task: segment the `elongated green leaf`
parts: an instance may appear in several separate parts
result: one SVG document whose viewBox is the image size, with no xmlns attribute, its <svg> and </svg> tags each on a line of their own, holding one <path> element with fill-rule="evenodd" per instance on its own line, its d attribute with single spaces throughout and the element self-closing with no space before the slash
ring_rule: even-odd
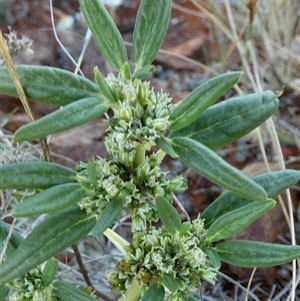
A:
<svg viewBox="0 0 300 301">
<path fill-rule="evenodd" d="M 23 202 L 13 207 L 11 214 L 15 217 L 26 217 L 40 214 L 45 213 L 52 214 L 63 209 L 70 207 L 74 205 L 80 200 L 82 199 L 85 194 L 85 192 L 78 183 L 68 183 L 66 184 L 56 185 L 49 188 L 28 198 Z"/>
<path fill-rule="evenodd" d="M 256 93 L 230 99 L 217 104 L 210 107 L 193 122 L 182 129 L 171 132 L 169 138 L 182 136 L 183 137 L 188 137 L 201 143 L 212 149 L 220 148 L 238 139 L 254 129 L 271 116 L 278 108 L 279 102 L 274 93 L 270 91 L 266 91 L 261 93 Z"/>
<path fill-rule="evenodd" d="M 120 70 L 122 65 L 127 61 L 127 55 L 125 46 L 121 35 L 109 14 L 105 8 L 101 0 L 80 0 L 80 6 L 86 21 L 101 52 L 109 64 L 116 70 Z"/>
<path fill-rule="evenodd" d="M 197 88 L 182 101 L 172 112 L 170 116 L 171 125 L 170 130 L 178 130 L 190 124 L 201 114 L 229 89 L 238 82 L 242 74 L 241 72 L 233 72 L 218 76 L 208 81 Z"/>
<path fill-rule="evenodd" d="M 159 195 L 156 199 L 156 207 L 158 211 L 158 213 L 164 225 L 169 233 L 174 234 L 176 233 L 176 230 L 179 230 L 181 225 L 181 219 L 178 213 L 171 203 L 165 198 Z"/>
<path fill-rule="evenodd" d="M 47 218 L 40 224 L 24 239 L 16 250 L 8 256 L 7 260 L 0 265 L 0 269 L 2 273 L 2 277 L 0 279 L 0 286 L 18 277 L 20 277 L 38 265 L 61 252 L 71 245 L 75 243 L 90 232 L 95 224 L 95 219 L 92 217 L 88 217 L 85 212 L 78 207 L 72 207 L 50 216 Z"/>
<path fill-rule="evenodd" d="M 13 230 L 11 234 L 9 242 L 15 250 L 19 245 L 24 239 L 17 231 Z M 11 225 L 8 224 L 0 220 L 0 228 L 5 234 L 7 236 L 11 229 Z"/>
<path fill-rule="evenodd" d="M 166 32 L 168 27 L 171 10 L 172 2 L 171 0 L 164 0 L 163 2 L 160 0 L 142 0 L 138 11 L 137 18 L 134 30 L 133 39 L 133 60 L 136 65 L 136 70 L 137 70 L 147 65 L 150 65 L 154 59 L 161 45 Z"/>
<path fill-rule="evenodd" d="M 53 285 L 54 289 L 53 290 L 54 295 L 61 299 L 65 301 L 97 301 L 97 299 L 91 295 L 88 294 L 81 290 L 75 286 L 67 282 L 63 281 L 56 281 Z"/>
<path fill-rule="evenodd" d="M 123 201 L 120 199 L 116 198 L 112 200 L 111 200 L 106 207 L 103 212 L 100 218 L 97 222 L 91 233 L 93 235 L 99 235 L 103 233 L 106 229 L 112 225 L 112 224 L 117 218 L 121 212 L 123 207 Z"/>
<path fill-rule="evenodd" d="M 42 272 L 42 282 L 44 286 L 47 286 L 51 284 L 55 277 L 58 270 L 58 262 L 56 259 L 52 258 L 50 258 L 47 262 Z"/>
<path fill-rule="evenodd" d="M 93 71 L 94 71 L 95 76 L 95 80 L 99 88 L 102 95 L 111 102 L 116 102 L 116 100 L 112 90 L 108 84 L 106 80 L 102 74 L 99 70 L 98 67 L 94 67 Z"/>
<path fill-rule="evenodd" d="M 63 106 L 80 99 L 95 96 L 99 93 L 97 86 L 89 80 L 73 73 L 60 69 L 51 67 L 22 65 L 17 65 L 15 67 L 27 97 L 33 100 L 58 106 Z M 4 94 L 16 97 L 18 97 L 18 95 L 9 73 L 7 67 L 1 65 L 0 70 L 0 76 L 1 80 L 0 85 L 0 94 Z"/>
<path fill-rule="evenodd" d="M 183 162 L 207 178 L 221 186 L 238 195 L 254 200 L 259 200 L 263 201 L 268 198 L 264 189 L 252 180 L 233 167 L 222 159 L 210 149 L 196 141 L 189 138 L 175 137 L 172 141 L 172 145 L 175 151 Z"/>
<path fill-rule="evenodd" d="M 234 265 L 244 267 L 263 267 L 279 265 L 287 263 L 295 259 L 300 258 L 300 246 L 296 246 L 276 244 L 267 243 L 254 241 L 240 240 L 233 240 L 220 243 L 215 249 L 219 254 L 222 261 Z"/>
<path fill-rule="evenodd" d="M 32 140 L 44 137 L 48 135 L 60 132 L 86 123 L 102 115 L 106 112 L 108 108 L 103 99 L 97 97 L 92 98 L 87 98 L 79 100 L 63 107 L 44 117 L 33 122 L 27 124 L 18 129 L 15 134 L 13 140 L 15 142 L 27 140 Z"/>
<path fill-rule="evenodd" d="M 8 255 L 12 253 L 15 249 L 15 248 L 9 240 L 8 244 L 6 241 L 7 239 L 7 235 L 2 227 L 0 227 L 0 254 L 2 254 L 4 248 L 4 244 L 6 244 L 7 243 L 4 255 L 4 260 L 6 259 Z"/>
<path fill-rule="evenodd" d="M 142 79 L 151 75 L 153 74 L 151 73 L 154 73 L 156 69 L 154 65 L 149 65 L 145 66 L 135 72 L 134 73 L 132 76 L 132 80 L 137 79 Z"/>
<path fill-rule="evenodd" d="M 215 268 L 220 269 L 221 265 L 221 260 L 219 255 L 213 248 L 205 247 L 204 246 L 203 251 L 206 253 L 210 260 L 212 264 Z"/>
<path fill-rule="evenodd" d="M 164 300 L 165 292 L 164 288 L 162 285 L 158 284 L 152 284 L 148 289 L 141 300 L 142 301 L 162 301 Z"/>
<path fill-rule="evenodd" d="M 164 286 L 168 288 L 172 293 L 176 292 L 179 288 L 179 285 L 177 281 L 176 280 L 173 275 L 169 274 L 164 273 L 166 274 L 163 275 L 163 279 L 162 279 Z"/>
<path fill-rule="evenodd" d="M 177 157 L 177 155 L 173 149 L 169 141 L 171 141 L 170 140 L 164 137 L 160 137 L 155 140 L 156 145 L 166 153 L 173 157 Z"/>
<path fill-rule="evenodd" d="M 266 190 L 268 197 L 274 199 L 282 192 L 296 183 L 300 180 L 300 171 L 292 170 L 281 170 L 267 173 L 251 178 Z M 209 228 L 213 222 L 223 215 L 248 204 L 253 202 L 246 198 L 242 198 L 239 196 L 230 192 L 226 192 L 218 198 L 209 206 L 205 209 L 201 215 L 201 218 L 204 219 L 205 228 Z"/>
<path fill-rule="evenodd" d="M 268 201 L 254 201 L 249 204 L 244 206 L 241 208 L 233 210 L 223 215 L 216 220 L 210 227 L 207 232 L 207 238 L 210 242 L 214 242 L 219 240 L 224 239 L 240 231 L 249 225 L 265 213 L 271 209 L 275 206 L 276 202 L 271 199 L 266 200 Z"/>
<path fill-rule="evenodd" d="M 55 185 L 72 182 L 75 182 L 77 173 L 73 170 L 69 168 L 53 163 L 38 161 L 31 162 L 23 162 L 13 163 L 7 164 L 0 166 L 0 189 L 20 189 L 18 190 L 35 188 L 38 189 L 44 189 L 49 187 Z"/>
<path fill-rule="evenodd" d="M 4 298 L 8 295 L 10 290 L 9 288 L 5 286 L 1 286 L 0 289 L 0 300 L 4 300 Z"/>
</svg>

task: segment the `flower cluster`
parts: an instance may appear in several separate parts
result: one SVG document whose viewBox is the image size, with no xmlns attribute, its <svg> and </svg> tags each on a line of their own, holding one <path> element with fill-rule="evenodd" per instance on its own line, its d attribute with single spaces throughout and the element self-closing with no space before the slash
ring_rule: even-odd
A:
<svg viewBox="0 0 300 301">
<path fill-rule="evenodd" d="M 173 105 L 169 103 L 171 100 L 166 93 L 155 93 L 149 86 L 150 82 L 143 82 L 137 79 L 133 80 L 125 80 L 110 74 L 107 79 L 109 85 L 119 103 L 118 107 L 114 109 L 114 116 L 108 120 L 108 127 L 107 131 L 108 135 L 105 140 L 105 144 L 108 151 L 115 160 L 128 166 L 132 165 L 136 157 L 136 152 L 140 145 L 146 150 L 149 150 L 151 146 L 155 145 L 155 139 L 164 135 L 170 124 L 169 119 L 170 110 Z"/>
<path fill-rule="evenodd" d="M 80 201 L 79 205 L 86 210 L 88 214 L 93 214 L 100 217 L 108 202 L 115 198 L 123 200 L 124 206 L 132 219 L 132 231 L 146 230 L 147 222 L 158 221 L 158 216 L 155 204 L 156 196 L 163 195 L 172 202 L 172 194 L 186 190 L 186 182 L 184 178 L 180 176 L 166 180 L 167 173 L 162 172 L 157 162 L 155 154 L 150 154 L 137 168 L 131 168 L 114 161 L 110 161 L 100 158 L 87 164 L 81 163 L 79 167 L 78 179 L 82 186 L 86 191 L 86 196 Z M 94 179 L 90 176 L 94 173 Z"/>
<path fill-rule="evenodd" d="M 201 278 L 212 283 L 216 281 L 217 269 L 211 266 L 211 262 L 203 250 L 206 245 L 205 239 L 206 233 L 202 219 L 199 217 L 191 223 L 187 222 L 183 223 L 180 230 L 174 235 L 170 234 L 164 227 L 158 229 L 150 228 L 149 231 L 134 234 L 133 241 L 126 249 L 126 256 L 116 264 L 116 271 L 108 274 L 108 281 L 112 286 L 114 292 L 122 291 L 129 289 L 134 279 L 136 279 L 143 284 L 143 291 L 145 291 L 149 285 L 156 283 L 163 284 L 169 295 L 168 301 L 177 300 L 188 296 L 189 292 L 195 290 Z M 176 282 L 176 289 L 171 292 L 166 284 L 166 279 Z"/>
<path fill-rule="evenodd" d="M 46 262 L 41 265 L 33 269 L 20 278 L 16 278 L 14 281 L 7 284 L 9 288 L 15 291 L 14 294 L 9 297 L 8 301 L 47 301 L 52 300 L 52 285 L 45 286 L 42 279 L 42 275 L 46 264 Z"/>
</svg>

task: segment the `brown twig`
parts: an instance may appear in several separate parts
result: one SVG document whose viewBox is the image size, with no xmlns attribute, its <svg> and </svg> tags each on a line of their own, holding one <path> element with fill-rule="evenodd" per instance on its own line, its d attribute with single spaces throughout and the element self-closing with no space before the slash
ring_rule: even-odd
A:
<svg viewBox="0 0 300 301">
<path fill-rule="evenodd" d="M 25 93 L 17 73 L 10 54 L 2 34 L 2 32 L 0 29 L 0 50 L 9 72 L 20 99 L 27 114 L 30 120 L 32 121 L 36 120 L 33 112 L 29 104 Z M 45 160 L 46 161 L 51 162 L 51 158 L 48 146 L 45 138 L 41 138 L 40 141 L 42 147 Z"/>
</svg>

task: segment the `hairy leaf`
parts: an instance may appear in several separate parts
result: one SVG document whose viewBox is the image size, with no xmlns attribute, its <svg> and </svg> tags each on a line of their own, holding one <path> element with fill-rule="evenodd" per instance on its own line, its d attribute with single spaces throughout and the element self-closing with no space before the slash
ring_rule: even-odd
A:
<svg viewBox="0 0 300 301">
<path fill-rule="evenodd" d="M 187 165 L 192 168 L 200 174 L 219 185 L 240 196 L 248 198 L 252 200 L 258 200 L 263 201 L 268 198 L 264 189 L 252 180 L 233 167 L 222 159 L 210 149 L 200 143 L 189 138 L 175 137 L 172 141 L 173 148 L 183 162 Z"/>
<path fill-rule="evenodd" d="M 49 188 L 26 199 L 21 203 L 13 207 L 11 215 L 15 217 L 26 217 L 40 214 L 45 213 L 52 214 L 63 209 L 70 207 L 74 205 L 84 197 L 85 192 L 78 183 L 65 183 L 67 184 L 56 185 Z"/>
<path fill-rule="evenodd" d="M 127 55 L 125 46 L 121 35 L 113 21 L 111 17 L 105 8 L 101 0 L 80 0 L 80 6 L 86 21 L 101 52 L 109 64 L 116 70 L 120 70 L 122 65 L 127 61 Z"/>
<path fill-rule="evenodd" d="M 0 189 L 16 189 L 20 190 L 31 189 L 44 189 L 56 185 L 65 183 L 76 182 L 76 177 L 77 173 L 71 169 L 58 164 L 46 162 L 38 161 L 33 161 L 31 162 L 23 162 L 13 163 L 7 164 L 0 166 Z"/>
<path fill-rule="evenodd" d="M 217 104 L 210 107 L 193 122 L 187 126 L 179 130 L 173 131 L 170 133 L 169 138 L 182 136 L 183 137 L 188 137 L 201 143 L 212 149 L 218 149 L 240 138 L 254 129 L 270 117 L 278 108 L 279 102 L 274 93 L 270 91 L 260 92 L 230 99 Z"/>
<path fill-rule="evenodd" d="M 138 12 L 136 22 L 133 35 L 133 60 L 136 65 L 136 70 L 151 64 L 155 57 L 162 43 L 164 37 L 167 30 L 171 11 L 172 1 L 170 0 L 164 0 L 161 6 L 161 0 L 142 0 Z"/>
<path fill-rule="evenodd" d="M 148 288 L 143 297 L 141 300 L 142 301 L 162 301 L 164 300 L 165 292 L 164 288 L 162 285 L 158 284 L 153 284 Z"/>
<path fill-rule="evenodd" d="M 95 224 L 95 219 L 92 217 L 88 217 L 85 212 L 78 207 L 72 207 L 57 213 L 48 217 L 40 224 L 22 241 L 17 249 L 13 253 L 8 256 L 7 260 L 0 265 L 0 269 L 2 273 L 2 277 L 0 279 L 0 286 L 18 277 L 22 277 L 26 273 L 38 265 L 61 252 L 76 242 L 89 233 Z"/>
<path fill-rule="evenodd" d="M 75 101 L 85 98 L 96 96 L 99 92 L 97 86 L 89 80 L 71 72 L 52 67 L 40 66 L 16 65 L 15 67 L 25 93 L 28 98 L 39 102 L 51 104 L 57 106 L 63 106 Z M 16 97 L 19 97 L 8 70 L 6 66 L 0 66 L 0 76 L 1 80 L 0 85 L 0 94 L 4 94 Z"/>
<path fill-rule="evenodd" d="M 280 170 L 282 171 L 277 171 L 265 173 L 252 178 L 252 180 L 257 183 L 265 189 L 269 198 L 274 199 L 282 192 L 296 183 L 300 180 L 300 171 L 292 170 Z M 246 198 L 242 198 L 239 196 L 231 192 L 227 192 L 223 194 L 204 210 L 200 217 L 204 219 L 205 228 L 209 228 L 213 222 L 217 220 L 221 216 L 232 211 L 248 204 L 252 203 L 252 201 Z"/>
<path fill-rule="evenodd" d="M 82 99 L 67 105 L 62 108 L 55 111 L 46 116 L 35 121 L 29 123 L 23 126 L 17 130 L 13 138 L 14 142 L 17 142 L 27 140 L 32 140 L 44 137 L 48 135 L 60 132 L 86 123 L 102 115 L 106 112 L 108 108 L 103 99 L 96 97 L 88 98 Z"/>
<path fill-rule="evenodd" d="M 97 299 L 91 295 L 86 293 L 77 287 L 73 285 L 68 282 L 62 281 L 56 281 L 53 285 L 54 289 L 53 290 L 54 295 L 62 300 L 67 301 L 97 301 Z"/>
<path fill-rule="evenodd" d="M 274 207 L 276 203 L 273 199 L 269 199 L 266 201 L 253 201 L 249 204 L 244 206 L 241 208 L 233 210 L 223 215 L 216 220 L 210 227 L 207 232 L 207 238 L 210 242 L 214 242 L 219 240 L 224 239 L 240 231 L 245 228 L 265 213 Z"/>
<path fill-rule="evenodd" d="M 169 233 L 174 234 L 175 234 L 176 230 L 179 230 L 181 225 L 181 219 L 178 213 L 171 203 L 165 198 L 159 195 L 156 199 L 156 207 L 158 211 L 158 213 L 164 225 Z"/>
<path fill-rule="evenodd" d="M 270 266 L 281 265 L 289 262 L 295 259 L 300 258 L 300 246 L 285 245 L 269 243 L 260 242 L 256 241 L 238 240 L 233 240 L 220 243 L 215 249 L 220 256 L 221 260 L 232 265 L 244 267 L 265 267 Z"/>
<path fill-rule="evenodd" d="M 238 82 L 242 74 L 241 72 L 233 72 L 221 75 L 209 80 L 197 88 L 192 92 L 171 112 L 170 117 L 171 125 L 170 130 L 178 130 L 185 127 L 191 123 L 220 97 L 229 89 Z"/>
</svg>

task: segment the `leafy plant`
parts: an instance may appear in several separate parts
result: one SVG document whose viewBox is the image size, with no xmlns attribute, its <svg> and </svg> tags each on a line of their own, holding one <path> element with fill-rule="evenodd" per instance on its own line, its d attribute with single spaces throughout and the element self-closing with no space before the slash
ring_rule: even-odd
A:
<svg viewBox="0 0 300 301">
<path fill-rule="evenodd" d="M 66 71 L 50 67 L 25 66 L 21 65 L 15 67 L 27 97 L 33 100 L 59 106 L 59 110 L 19 128 L 13 137 L 14 142 L 38 139 L 85 123 L 103 115 L 110 108 L 114 115 L 108 118 L 105 145 L 110 156 L 107 160 L 99 156 L 77 166 L 76 171 L 50 162 L 33 161 L 7 164 L 0 167 L 0 189 L 13 191 L 16 201 L 11 212 L 12 217 L 25 217 L 47 213 L 47 218 L 42 222 L 24 239 L 4 221 L 0 225 L 0 250 L 4 256 L 1 264 L 0 295 L 4 299 L 12 289 L 14 300 L 97 300 L 94 295 L 75 287 L 69 283 L 55 280 L 58 262 L 52 258 L 87 235 L 97 236 L 103 234 L 115 244 L 122 254 L 113 272 L 107 274 L 113 292 L 123 292 L 119 300 L 198 300 L 189 295 L 197 288 L 200 279 L 214 283 L 222 261 L 235 265 L 249 267 L 279 265 L 300 257 L 300 247 L 249 241 L 220 241 L 236 233 L 273 208 L 278 195 L 300 179 L 300 171 L 288 170 L 269 173 L 250 179 L 219 157 L 214 150 L 228 144 L 254 129 L 272 115 L 278 109 L 278 99 L 273 92 L 267 91 L 230 99 L 214 105 L 220 96 L 238 82 L 242 74 L 238 72 L 230 72 L 212 79 L 196 89 L 179 104 L 173 105 L 168 95 L 162 92 L 156 93 L 144 79 L 156 69 L 151 64 L 160 47 L 168 25 L 172 1 L 141 0 L 133 37 L 133 54 L 134 70 L 130 69 L 126 50 L 120 34 L 101 1 L 79 0 L 85 18 L 103 55 L 112 68 L 119 72 L 117 76 L 110 74 L 105 78 L 95 66 L 95 83 Z M 175 193 L 186 190 L 186 181 L 181 175 L 168 180 L 167 173 L 161 170 L 160 163 L 167 154 L 177 158 L 204 176 L 228 190 L 216 200 L 194 220 L 183 222 L 172 204 Z M 109 228 L 124 209 L 130 217 L 133 238 L 130 244 Z M 1 67 L 1 93 L 17 96 L 17 92 L 7 67 Z M 32 195 L 25 197 L 19 191 L 34 191 Z M 164 224 L 158 228 L 153 226 L 159 219 Z M 159 147 L 158 151 L 151 150 L 154 145 Z"/>
</svg>

